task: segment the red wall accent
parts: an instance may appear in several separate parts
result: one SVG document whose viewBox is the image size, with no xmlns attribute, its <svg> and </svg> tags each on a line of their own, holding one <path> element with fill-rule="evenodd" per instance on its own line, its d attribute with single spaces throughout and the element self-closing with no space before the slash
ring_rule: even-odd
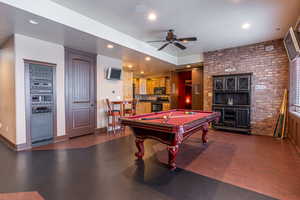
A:
<svg viewBox="0 0 300 200">
<path fill-rule="evenodd" d="M 178 90 L 179 88 L 178 97 L 178 108 L 180 109 L 184 109 L 189 108 L 186 103 L 186 97 L 189 97 L 191 101 L 192 97 L 191 99 L 191 88 L 187 88 L 185 85 L 185 80 L 191 80 L 192 76 L 192 75 L 191 71 L 185 71 L 183 72 L 179 72 L 178 75 Z M 190 100 L 190 105 L 191 107 L 192 103 Z"/>
</svg>

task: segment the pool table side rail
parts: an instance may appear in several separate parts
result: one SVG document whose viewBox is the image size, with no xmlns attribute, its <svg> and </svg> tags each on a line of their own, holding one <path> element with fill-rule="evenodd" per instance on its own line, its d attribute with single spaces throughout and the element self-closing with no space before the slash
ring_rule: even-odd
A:
<svg viewBox="0 0 300 200">
<path fill-rule="evenodd" d="M 218 120 L 221 115 L 220 113 L 216 112 L 201 111 L 203 113 L 211 113 L 211 115 L 198 119 L 196 119 L 183 125 L 184 126 L 178 125 L 173 125 L 165 123 L 144 121 L 140 120 L 139 119 L 146 116 L 151 116 L 151 114 L 147 114 L 139 115 L 137 118 L 136 116 L 130 117 L 121 118 L 120 120 L 122 124 L 123 125 L 132 127 L 137 128 L 142 128 L 150 130 L 165 132 L 169 133 L 173 133 L 175 134 L 181 132 L 181 131 L 183 127 L 184 132 L 190 131 L 192 129 L 196 127 L 200 126 L 205 123 L 210 123 L 210 122 Z M 171 112 L 178 111 L 185 111 L 183 110 L 169 110 L 171 111 L 167 111 L 156 113 L 159 114 Z M 200 111 L 196 111 L 192 110 L 192 112 L 200 112 Z"/>
</svg>

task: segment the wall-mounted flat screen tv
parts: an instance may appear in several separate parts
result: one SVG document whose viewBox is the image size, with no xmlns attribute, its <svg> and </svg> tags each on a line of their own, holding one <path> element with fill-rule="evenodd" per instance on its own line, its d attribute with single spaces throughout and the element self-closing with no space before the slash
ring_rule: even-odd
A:
<svg viewBox="0 0 300 200">
<path fill-rule="evenodd" d="M 300 47 L 299 49 L 300 43 L 300 36 L 299 32 L 296 31 L 291 27 L 286 35 L 284 39 L 284 44 L 290 61 L 294 60 L 294 59 L 300 55 Z"/>
<path fill-rule="evenodd" d="M 106 79 L 111 80 L 120 80 L 121 78 L 122 71 L 121 69 L 109 67 L 107 70 L 106 75 Z"/>
</svg>

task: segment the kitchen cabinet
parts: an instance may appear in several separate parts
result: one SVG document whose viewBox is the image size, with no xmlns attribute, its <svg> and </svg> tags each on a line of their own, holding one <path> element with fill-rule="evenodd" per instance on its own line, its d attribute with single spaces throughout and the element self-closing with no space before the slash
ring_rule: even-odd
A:
<svg viewBox="0 0 300 200">
<path fill-rule="evenodd" d="M 139 81 L 139 94 L 147 94 L 147 80 L 143 78 L 140 78 Z"/>
<path fill-rule="evenodd" d="M 155 77 L 153 78 L 135 78 L 133 82 L 135 86 L 135 94 L 146 94 L 150 95 L 154 94 L 154 88 L 161 87 L 165 87 L 166 89 L 166 94 L 170 94 L 171 92 L 171 82 L 169 77 Z"/>
<path fill-rule="evenodd" d="M 179 92 L 178 88 L 178 84 L 179 80 L 178 73 L 176 71 L 172 71 L 171 73 L 170 82 L 170 103 L 171 103 L 170 105 L 171 109 L 177 109 L 178 107 L 178 92 Z"/>
<path fill-rule="evenodd" d="M 151 102 L 139 102 L 136 106 L 136 114 L 140 114 L 151 113 Z"/>
<path fill-rule="evenodd" d="M 140 93 L 139 90 L 139 79 L 138 78 L 134 78 L 133 82 L 134 86 L 134 92 L 135 94 L 139 94 Z"/>
<path fill-rule="evenodd" d="M 165 81 L 166 93 L 166 94 L 170 94 L 171 92 L 171 82 L 169 77 L 167 77 Z"/>
<path fill-rule="evenodd" d="M 154 92 L 154 81 L 151 79 L 147 79 L 147 94 L 153 94 Z"/>
<path fill-rule="evenodd" d="M 170 109 L 170 103 L 163 103 L 163 111 L 171 110 Z"/>
<path fill-rule="evenodd" d="M 165 78 L 164 77 L 159 79 L 158 80 L 159 87 L 165 87 L 166 86 L 165 83 Z"/>
</svg>

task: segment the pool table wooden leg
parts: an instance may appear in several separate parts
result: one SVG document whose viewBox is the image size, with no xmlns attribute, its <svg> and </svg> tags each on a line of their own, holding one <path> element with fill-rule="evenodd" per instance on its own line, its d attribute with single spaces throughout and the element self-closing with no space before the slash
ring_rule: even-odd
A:
<svg viewBox="0 0 300 200">
<path fill-rule="evenodd" d="M 175 164 L 176 157 L 178 150 L 178 145 L 174 145 L 176 146 L 168 146 L 169 161 L 168 164 L 169 162 L 169 166 L 171 170 L 175 170 L 176 168 L 176 162 Z"/>
<path fill-rule="evenodd" d="M 136 138 L 136 141 L 135 139 L 136 146 L 138 150 L 139 151 L 135 153 L 135 155 L 138 159 L 142 159 L 144 155 L 144 140 L 142 139 Z"/>
<path fill-rule="evenodd" d="M 203 133 L 202 134 L 202 140 L 204 144 L 208 142 L 207 136 L 209 125 L 208 123 L 205 123 L 202 128 Z"/>
</svg>

